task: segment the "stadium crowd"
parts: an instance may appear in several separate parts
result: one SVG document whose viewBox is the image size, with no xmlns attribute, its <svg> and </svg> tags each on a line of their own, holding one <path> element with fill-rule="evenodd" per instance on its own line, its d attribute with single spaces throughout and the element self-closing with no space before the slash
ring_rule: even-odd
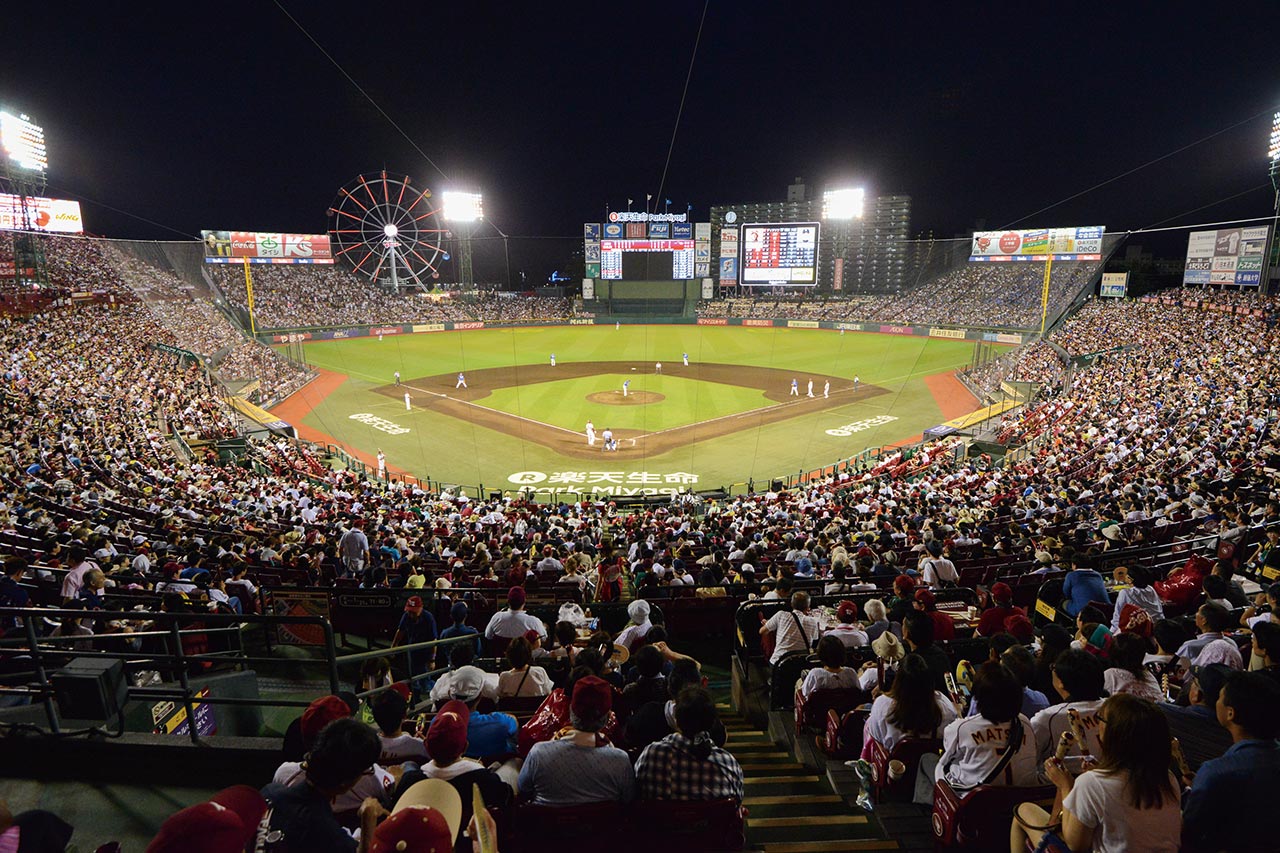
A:
<svg viewBox="0 0 1280 853">
<path fill-rule="evenodd" d="M 1133 343 L 1075 372 L 1065 386 L 1002 422 L 1002 439 L 1030 450 L 1012 465 L 955 453 L 955 440 L 892 453 L 862 468 L 810 482 L 792 491 L 734 497 L 694 511 L 676 504 L 626 515 L 604 502 L 554 505 L 472 499 L 328 470 L 292 441 L 253 442 L 257 468 L 182 461 L 162 433 L 165 420 L 191 439 L 232 435 L 236 423 L 199 367 L 151 346 L 181 340 L 158 320 L 117 306 L 85 306 L 0 322 L 6 354 L 0 493 L 8 579 L 0 603 L 27 603 L 31 584 L 58 582 L 58 601 L 92 610 L 114 591 L 158 594 L 166 608 L 245 608 L 248 573 L 274 568 L 319 584 L 505 588 L 507 607 L 485 626 L 468 625 L 465 607 L 453 626 L 511 640 L 510 670 L 524 677 L 533 665 L 562 671 L 543 704 L 558 723 L 523 745 L 514 719 L 480 708 L 485 678 L 461 661 L 420 745 L 405 740 L 404 714 L 431 691 L 420 682 L 428 660 L 369 708 L 375 727 L 353 718 L 361 708 L 334 696 L 316 701 L 299 724 L 306 765 L 286 764 L 263 791 L 278 822 L 317 850 L 356 850 L 339 819 L 363 823 L 373 849 L 397 849 L 397 832 L 424 808 L 452 816 L 451 796 L 432 782 L 471 775 L 498 798 L 520 795 L 538 804 L 742 797 L 741 770 L 718 742 L 716 712 L 691 663 L 655 634 L 646 605 L 667 586 L 744 586 L 777 598 L 798 580 L 891 575 L 898 595 L 884 607 L 909 650 L 927 656 L 932 593 L 954 584 L 957 562 L 984 557 L 1025 557 L 1049 571 L 1071 567 L 1062 588 L 1066 608 L 1081 617 L 1075 649 L 1060 648 L 1043 694 L 1047 708 L 1022 719 L 1025 691 L 1014 666 L 984 665 L 974 678 L 974 709 L 954 708 L 937 773 L 959 787 L 983 780 L 996 754 L 966 744 L 1021 739 L 1012 775 L 1024 782 L 1045 775 L 1063 794 L 1068 839 L 1128 835 L 1114 820 L 1120 797 L 1090 772 L 1074 778 L 1046 761 L 1069 709 L 1103 720 L 1089 746 L 1107 767 L 1143 774 L 1169 759 L 1150 739 L 1170 714 L 1122 697 L 1150 687 L 1126 650 L 1131 632 L 1088 609 L 1091 601 L 1110 601 L 1088 567 L 1101 553 L 1145 541 L 1162 525 L 1188 523 L 1229 543 L 1257 525 L 1280 525 L 1274 477 L 1280 360 L 1275 298 L 1251 299 L 1258 315 L 1212 310 L 1220 296 L 1207 291 L 1195 307 L 1147 302 L 1091 303 L 1051 338 L 1073 354 Z M 1163 784 L 1127 817 L 1164 839 L 1180 832 L 1192 849 L 1250 849 L 1256 820 L 1235 820 L 1229 830 L 1208 825 L 1240 772 L 1280 784 L 1275 690 L 1267 676 L 1236 676 L 1246 662 L 1223 645 L 1220 598 L 1233 596 L 1230 572 L 1209 574 L 1189 566 L 1147 594 L 1139 576 L 1131 597 L 1154 624 L 1144 655 L 1175 645 L 1200 739 L 1208 741 L 1207 696 L 1219 704 L 1214 723 L 1237 745 L 1206 754 L 1194 778 Z M 523 613 L 527 589 L 561 580 L 586 589 L 584 597 L 632 603 L 635 685 L 610 664 L 614 637 L 593 638 L 577 652 L 572 637 Z M 1174 644 L 1155 604 L 1194 610 L 1197 638 Z M 791 599 L 797 635 L 782 618 L 771 627 L 779 645 L 809 640 L 807 598 Z M 409 749 L 422 760 L 399 778 L 377 772 L 388 750 Z M 412 598 L 400 630 L 414 639 L 437 636 Z M 56 625 L 86 636 L 125 630 L 90 616 Z M 177 845 L 209 816 L 184 810 L 174 817 Z M 1274 534 L 1241 563 L 1280 559 Z M 631 724 L 644 712 L 657 737 L 632 739 Z M 1280 652 L 1262 629 L 1259 659 L 1275 665 Z M 899 666 L 904 697 L 920 665 L 907 657 Z M 515 753 L 494 771 L 474 759 Z M 459 817 L 430 838 L 457 839 Z M 1141 740 L 1147 754 L 1125 753 L 1122 743 Z M 640 682 L 666 670 L 664 689 Z M 573 667 L 551 665 L 548 655 L 573 658 Z M 991 589 L 993 607 L 1006 607 L 1001 590 Z M 1045 631 L 1040 648 L 1062 640 Z M 1028 827 L 1049 822 L 1029 812 Z M 968 740 L 969 730 L 999 735 Z"/>
</svg>

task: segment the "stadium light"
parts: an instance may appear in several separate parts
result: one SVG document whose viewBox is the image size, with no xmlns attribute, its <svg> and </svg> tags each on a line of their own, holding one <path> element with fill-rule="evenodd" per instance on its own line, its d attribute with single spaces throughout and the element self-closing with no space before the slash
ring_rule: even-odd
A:
<svg viewBox="0 0 1280 853">
<path fill-rule="evenodd" d="M 1280 160 L 1280 110 L 1274 114 L 1272 128 L 1270 136 L 1269 153 L 1269 160 L 1274 167 Z"/>
<path fill-rule="evenodd" d="M 15 115 L 6 111 L 0 111 L 0 146 L 15 166 L 21 169 L 44 173 L 48 166 L 43 128 L 33 123 L 26 114 Z"/>
<path fill-rule="evenodd" d="M 482 195 L 477 193 L 446 191 L 442 193 L 443 211 L 443 217 L 446 221 L 455 222 L 473 222 L 483 219 Z"/>
<path fill-rule="evenodd" d="M 823 196 L 823 218 L 830 220 L 849 220 L 863 217 L 865 191 L 861 188 L 845 188 L 847 189 L 825 190 Z"/>
</svg>

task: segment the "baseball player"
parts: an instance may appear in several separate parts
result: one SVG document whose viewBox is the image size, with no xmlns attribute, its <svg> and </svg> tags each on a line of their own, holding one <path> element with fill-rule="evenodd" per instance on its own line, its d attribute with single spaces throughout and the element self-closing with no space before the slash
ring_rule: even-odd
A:
<svg viewBox="0 0 1280 853">
<path fill-rule="evenodd" d="M 630 381 L 632 380 L 626 379 L 623 384 L 622 391 L 624 398 L 628 396 Z"/>
<path fill-rule="evenodd" d="M 596 438 L 595 428 L 592 421 L 588 420 L 585 427 L 589 447 L 594 445 Z"/>
<path fill-rule="evenodd" d="M 620 321 L 616 321 L 615 324 L 615 331 L 620 330 Z"/>
<path fill-rule="evenodd" d="M 550 355 L 550 366 L 555 367 L 556 365 L 556 356 L 553 351 Z"/>
<path fill-rule="evenodd" d="M 394 382 L 397 387 L 401 384 L 401 375 L 399 371 L 394 371 Z"/>
<path fill-rule="evenodd" d="M 799 396 L 798 385 L 798 380 L 795 378 L 793 378 L 791 383 L 790 390 L 790 396 Z"/>
<path fill-rule="evenodd" d="M 684 352 L 682 358 L 683 356 L 683 365 L 688 368 L 689 365 L 689 358 L 687 352 Z"/>
<path fill-rule="evenodd" d="M 853 382 L 855 391 L 857 390 L 860 384 L 860 379 L 858 375 L 853 376 Z"/>
<path fill-rule="evenodd" d="M 813 386 L 813 380 L 809 378 L 807 385 L 807 397 L 811 398 L 814 397 Z"/>
<path fill-rule="evenodd" d="M 405 392 L 404 397 L 406 411 L 411 411 L 411 400 L 409 392 Z"/>
<path fill-rule="evenodd" d="M 610 428 L 605 428 L 602 434 L 603 442 L 603 452 L 607 452 L 612 449 L 613 441 L 613 435 Z"/>
<path fill-rule="evenodd" d="M 457 378 L 457 382 L 455 388 L 464 388 L 464 389 L 468 387 L 466 382 L 465 375 L 460 372 Z"/>
<path fill-rule="evenodd" d="M 386 468 L 385 455 L 381 449 L 379 448 L 377 452 L 377 457 L 378 479 L 386 479 Z"/>
<path fill-rule="evenodd" d="M 824 398 L 829 398 L 829 393 L 830 385 L 829 380 L 824 381 L 823 394 Z"/>
<path fill-rule="evenodd" d="M 661 376 L 662 372 L 662 366 L 661 362 L 657 362 L 655 366 L 655 373 Z"/>
</svg>

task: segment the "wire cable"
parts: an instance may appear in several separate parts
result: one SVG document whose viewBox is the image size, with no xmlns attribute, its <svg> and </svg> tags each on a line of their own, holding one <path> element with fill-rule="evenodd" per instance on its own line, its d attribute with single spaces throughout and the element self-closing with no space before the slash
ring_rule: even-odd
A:
<svg viewBox="0 0 1280 853">
<path fill-rule="evenodd" d="M 665 182 L 676 139 L 691 78 L 709 5 L 710 0 L 705 0 L 704 7 L 700 20 L 694 47 L 692 53 L 672 134 L 656 198 L 660 202 L 664 195 Z"/>
</svg>

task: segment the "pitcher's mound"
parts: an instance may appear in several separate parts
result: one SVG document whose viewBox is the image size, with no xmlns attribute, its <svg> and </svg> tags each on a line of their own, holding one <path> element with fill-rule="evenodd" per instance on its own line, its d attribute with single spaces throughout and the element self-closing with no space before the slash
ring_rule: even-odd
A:
<svg viewBox="0 0 1280 853">
<path fill-rule="evenodd" d="M 647 404 L 660 402 L 665 399 L 665 395 L 659 393 L 639 390 L 630 392 L 625 398 L 620 390 L 596 392 L 587 395 L 586 399 L 590 402 L 608 405 L 618 405 L 622 406 Z"/>
</svg>

